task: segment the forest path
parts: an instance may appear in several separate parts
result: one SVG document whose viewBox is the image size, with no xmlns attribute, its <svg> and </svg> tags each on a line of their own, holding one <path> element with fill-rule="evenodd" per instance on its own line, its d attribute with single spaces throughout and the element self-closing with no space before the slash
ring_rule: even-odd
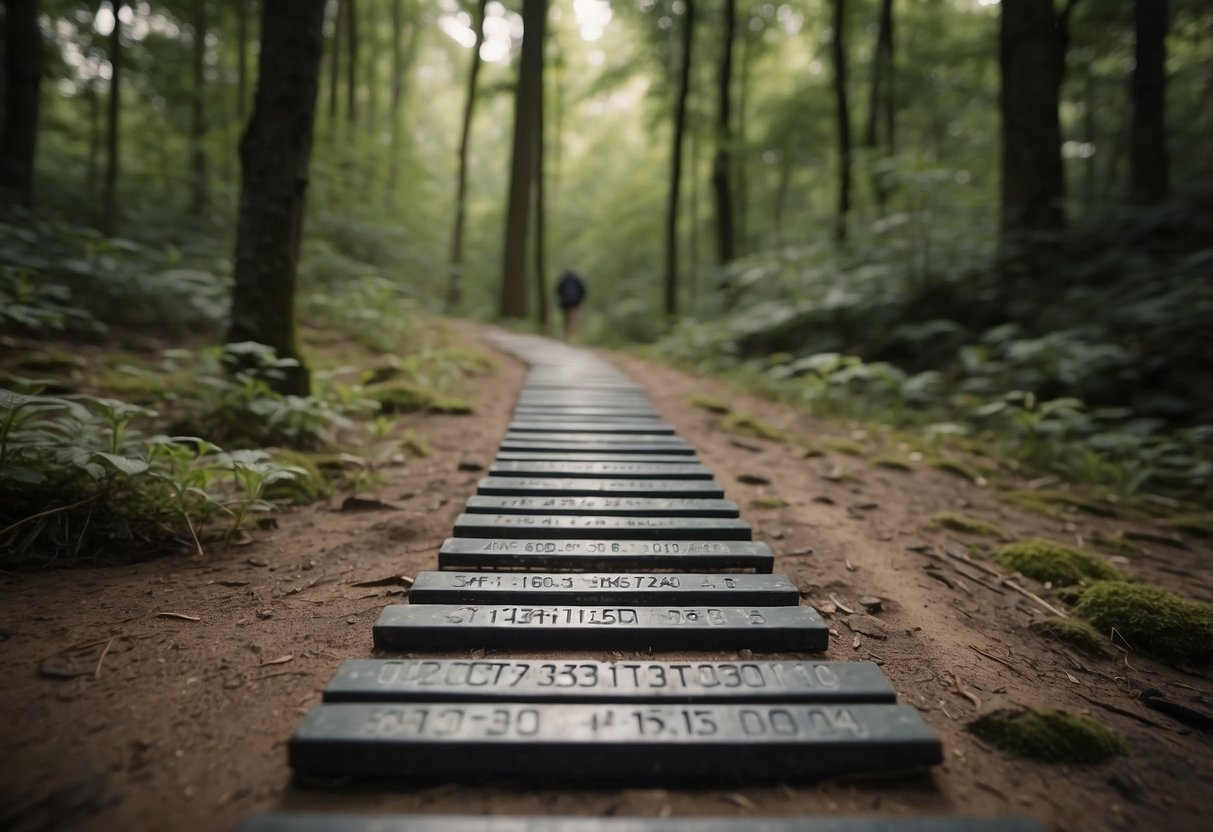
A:
<svg viewBox="0 0 1213 832">
<path fill-rule="evenodd" d="M 487 466 L 501 440 L 525 367 L 488 345 L 500 368 L 478 383 L 475 415 L 406 417 L 431 444 L 431 456 L 383 468 L 376 496 L 394 507 L 357 512 L 338 511 L 339 500 L 282 513 L 277 528 L 244 547 L 217 548 L 201 560 L 178 556 L 124 567 L 78 569 L 0 577 L 0 709 L 6 723 L 0 753 L 0 827 L 85 829 L 144 828 L 224 829 L 249 813 L 273 809 L 613 815 L 900 814 L 1032 814 L 1057 829 L 1201 828 L 1213 764 L 1208 740 L 1140 704 L 1133 694 L 1152 686 L 1176 700 L 1213 699 L 1213 685 L 1134 656 L 1131 661 L 1083 659 L 1026 629 L 1045 614 L 1023 596 L 986 587 L 980 571 L 943 555 L 956 536 L 928 526 L 930 515 L 949 509 L 988 520 L 1016 537 L 1035 535 L 1070 541 L 1124 528 L 1125 521 L 1080 515 L 1051 519 L 1009 508 L 990 490 L 934 469 L 892 470 L 876 466 L 879 438 L 809 418 L 789 407 L 732 392 L 722 382 L 621 355 L 608 356 L 645 388 L 656 409 L 692 444 L 756 532 L 777 553 L 776 570 L 789 576 L 832 626 L 829 658 L 877 660 L 905 701 L 917 706 L 944 741 L 945 763 L 926 776 L 728 789 L 584 789 L 449 785 L 394 792 L 366 789 L 304 790 L 291 785 L 284 742 L 343 659 L 371 656 L 370 627 L 380 609 L 405 594 L 397 577 L 435 568 L 437 548 L 483 472 L 458 470 L 469 459 Z M 964 727 L 977 713 L 1014 704 L 1095 713 L 1127 738 L 1133 752 L 1100 766 L 1063 767 L 1011 760 L 973 738 Z M 798 445 L 739 437 L 687 399 L 702 392 L 824 449 L 830 437 L 847 438 L 865 452 L 804 458 Z M 1153 582 L 1209 601 L 1213 582 L 1207 550 L 1150 548 L 1130 569 Z M 884 599 L 884 610 L 873 617 L 846 614 L 867 594 Z M 754 509 L 754 498 L 778 495 L 787 506 Z M 56 669 L 85 673 L 65 681 L 43 675 Z M 743 485 L 743 474 L 760 475 L 770 484 Z M 469 341 L 487 330 L 459 323 Z M 661 658 L 705 658 L 708 654 L 666 653 Z M 609 660 L 638 654 L 584 654 Z"/>
</svg>

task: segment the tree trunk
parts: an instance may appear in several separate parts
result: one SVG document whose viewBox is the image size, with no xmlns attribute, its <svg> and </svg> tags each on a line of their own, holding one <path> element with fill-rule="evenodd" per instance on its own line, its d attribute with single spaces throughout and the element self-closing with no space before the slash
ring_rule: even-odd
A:
<svg viewBox="0 0 1213 832">
<path fill-rule="evenodd" d="M 380 86 L 378 77 L 379 23 L 377 5 L 372 3 L 364 8 L 364 28 L 365 54 L 363 70 L 367 94 L 366 103 L 365 121 L 368 131 L 373 131 L 378 113 L 378 93 Z M 379 176 L 376 170 L 375 177 Z"/>
<path fill-rule="evenodd" d="M 241 182 L 229 342 L 256 341 L 273 347 L 280 356 L 300 359 L 295 333 L 294 300 L 297 267 L 301 245 L 323 41 L 324 0 L 262 0 L 262 33 L 258 80 L 251 119 L 240 144 Z M 302 363 L 276 386 L 284 393 L 307 394 L 309 387 L 308 371 Z"/>
<path fill-rule="evenodd" d="M 207 129 L 205 109 L 205 63 L 207 28 L 207 12 L 205 0 L 194 0 L 193 89 L 191 136 L 191 161 L 190 170 L 191 192 L 189 209 L 191 214 L 197 217 L 205 213 L 209 205 L 208 172 L 208 163 L 205 144 Z"/>
<path fill-rule="evenodd" d="M 1042 235 L 1054 234 L 1064 226 L 1064 185 L 1058 105 L 1063 69 L 1065 32 L 1054 12 L 1053 0 L 1004 0 L 1002 6 L 999 59 L 1002 82 L 1000 99 L 1002 116 L 1002 205 L 1001 230 L 1004 249 L 1034 248 Z"/>
<path fill-rule="evenodd" d="M 735 235 L 732 197 L 730 185 L 730 146 L 731 142 L 730 113 L 733 44 L 736 33 L 736 0 L 724 0 L 723 52 L 718 80 L 718 102 L 715 156 L 713 162 L 712 180 L 716 207 L 717 260 L 721 267 L 735 259 Z M 728 283 L 722 279 L 722 284 Z"/>
<path fill-rule="evenodd" d="M 748 171 L 748 119 L 752 57 L 753 50 L 752 33 L 746 24 L 742 29 L 739 41 L 740 57 L 740 71 L 738 81 L 737 99 L 736 146 L 739 152 L 731 156 L 730 161 L 733 177 L 733 193 L 735 197 L 735 236 L 740 256 L 753 249 L 750 242 Z"/>
<path fill-rule="evenodd" d="M 537 319 L 540 331 L 545 334 L 549 328 L 545 254 L 544 156 L 544 99 L 543 62 L 540 60 L 535 133 L 534 209 L 534 261 L 537 302 Z"/>
<path fill-rule="evenodd" d="M 333 29 L 330 40 L 329 73 L 328 116 L 331 124 L 335 125 L 337 121 L 339 112 L 341 39 L 345 28 L 345 20 L 347 9 L 345 0 L 334 0 L 335 6 Z"/>
<path fill-rule="evenodd" d="M 245 117 L 247 101 L 247 78 L 248 24 L 249 0 L 236 0 L 237 28 L 237 111 L 238 120 L 242 125 Z"/>
<path fill-rule="evenodd" d="M 109 59 L 111 66 L 110 91 L 108 104 L 107 157 L 100 229 L 106 236 L 113 236 L 118 226 L 117 217 L 117 184 L 119 172 L 119 149 L 120 87 L 122 59 L 120 12 L 124 4 L 122 0 L 112 0 L 111 6 L 114 20 L 109 49 Z"/>
<path fill-rule="evenodd" d="M 38 0 L 6 0 L 6 8 L 5 91 L 4 124 L 0 139 L 0 192 L 17 203 L 28 207 L 32 206 L 42 67 L 42 36 L 38 20 Z"/>
<path fill-rule="evenodd" d="M 674 122 L 674 131 L 671 155 L 670 182 L 666 215 L 664 300 L 664 311 L 667 318 L 673 319 L 678 313 L 678 226 L 682 170 L 683 149 L 692 56 L 694 17 L 694 0 L 684 0 L 682 43 Z"/>
<path fill-rule="evenodd" d="M 500 311 L 503 318 L 527 318 L 528 301 L 525 269 L 531 189 L 533 184 L 538 114 L 538 97 L 541 93 L 541 65 L 543 58 L 543 43 L 548 0 L 523 0 L 524 37 L 521 52 L 516 90 L 512 156 L 503 259 Z"/>
<path fill-rule="evenodd" d="M 846 80 L 846 57 L 844 31 L 845 17 L 845 0 L 833 0 L 833 10 L 831 52 L 834 74 L 834 87 L 836 106 L 839 177 L 837 214 L 833 239 L 842 243 L 847 238 L 847 223 L 851 200 L 851 173 L 852 161 L 850 125 Z"/>
<path fill-rule="evenodd" d="M 352 126 L 356 125 L 357 115 L 357 84 L 358 62 L 358 34 L 356 4 L 356 0 L 343 0 L 343 4 L 347 9 L 346 17 L 347 55 L 347 86 L 346 95 L 347 110 L 346 115 L 347 123 Z"/>
<path fill-rule="evenodd" d="M 99 199 L 98 188 L 98 179 L 100 174 L 101 126 L 101 104 L 98 89 L 98 80 L 95 76 L 87 82 L 87 96 L 89 107 L 89 126 L 87 150 L 86 192 L 91 203 L 96 204 Z"/>
<path fill-rule="evenodd" d="M 882 119 L 884 128 L 885 158 L 891 157 L 895 151 L 895 112 L 893 86 L 894 79 L 893 42 L 893 0 L 881 0 L 875 48 L 873 54 L 870 94 L 864 145 L 875 153 L 881 146 L 880 128 Z M 873 190 L 880 215 L 884 215 L 891 190 L 888 171 L 874 170 L 871 177 Z"/>
<path fill-rule="evenodd" d="M 468 157 L 476 94 L 477 80 L 481 65 L 480 51 L 484 41 L 483 27 L 488 0 L 479 0 L 477 15 L 474 21 L 476 38 L 473 48 L 467 86 L 458 156 L 457 177 L 455 199 L 455 211 L 451 236 L 449 281 L 447 299 L 447 311 L 455 309 L 461 301 L 463 270 L 463 242 L 466 202 Z"/>
<path fill-rule="evenodd" d="M 1168 26 L 1168 0 L 1135 0 L 1135 67 L 1132 77 L 1133 110 L 1130 166 L 1131 194 L 1136 203 L 1151 204 L 1163 200 L 1169 192 L 1169 170 L 1165 120 L 1166 81 L 1165 77 L 1166 37 Z"/>
</svg>

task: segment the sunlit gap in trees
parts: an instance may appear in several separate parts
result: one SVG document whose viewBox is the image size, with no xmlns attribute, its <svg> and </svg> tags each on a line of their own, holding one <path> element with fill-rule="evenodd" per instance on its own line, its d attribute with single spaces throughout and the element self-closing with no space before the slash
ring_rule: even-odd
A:
<svg viewBox="0 0 1213 832">
<path fill-rule="evenodd" d="M 490 2 L 486 8 L 486 17 L 483 24 L 484 40 L 480 52 L 481 59 L 487 63 L 508 62 L 513 50 L 521 43 L 524 29 L 521 16 L 507 9 L 500 2 Z M 574 0 L 573 7 L 582 40 L 588 43 L 599 41 L 612 17 L 609 0 Z M 443 11 L 437 20 L 442 31 L 462 46 L 469 49 L 475 45 L 476 39 L 472 16 L 461 8 L 457 0 L 441 0 L 440 5 Z M 593 50 L 586 56 L 591 64 L 600 65 L 605 57 L 601 51 Z M 552 20 L 560 20 L 563 12 L 558 6 L 550 10 Z"/>
</svg>

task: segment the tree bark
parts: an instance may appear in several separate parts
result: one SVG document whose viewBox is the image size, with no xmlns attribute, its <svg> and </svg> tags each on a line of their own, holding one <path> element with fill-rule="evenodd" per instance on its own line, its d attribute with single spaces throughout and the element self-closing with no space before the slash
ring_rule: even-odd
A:
<svg viewBox="0 0 1213 832">
<path fill-rule="evenodd" d="M 670 181 L 666 215 L 664 297 L 664 311 L 667 318 L 673 319 L 678 313 L 678 227 L 682 170 L 683 150 L 691 67 L 694 24 L 694 0 L 684 0 L 682 43 L 674 120 L 674 131 L 671 155 Z"/>
<path fill-rule="evenodd" d="M 330 40 L 329 73 L 328 116 L 331 124 L 336 124 L 339 112 L 341 39 L 345 29 L 346 5 L 346 0 L 334 0 L 335 6 L 333 29 Z"/>
<path fill-rule="evenodd" d="M 120 99 L 122 58 L 120 13 L 124 4 L 122 0 L 112 0 L 111 5 L 114 20 L 109 49 L 109 59 L 111 67 L 110 90 L 108 104 L 107 157 L 100 229 L 106 236 L 113 236 L 118 226 L 117 184 L 119 173 L 119 139 Z"/>
<path fill-rule="evenodd" d="M 503 258 L 500 311 L 503 318 L 527 318 L 528 303 L 525 271 L 531 189 L 533 184 L 538 112 L 538 97 L 541 92 L 541 65 L 543 58 L 543 43 L 548 0 L 524 0 L 522 13 L 524 30 L 515 100 L 515 114 L 511 168 Z"/>
<path fill-rule="evenodd" d="M 1054 13 L 1053 0 L 1004 0 L 1002 4 L 999 58 L 1002 82 L 1000 98 L 1002 121 L 1002 201 L 1001 232 L 1004 249 L 1034 248 L 1042 236 L 1054 234 L 1064 226 L 1064 184 L 1058 109 L 1065 48 L 1065 15 L 1060 20 Z"/>
<path fill-rule="evenodd" d="M 1135 0 L 1135 66 L 1132 77 L 1132 92 L 1133 110 L 1130 165 L 1131 195 L 1136 202 L 1146 204 L 1156 203 L 1164 199 L 1170 190 L 1165 118 L 1166 81 L 1165 74 L 1168 0 Z"/>
<path fill-rule="evenodd" d="M 193 87 L 191 138 L 191 159 L 190 172 L 191 192 L 189 210 L 195 217 L 205 214 L 209 204 L 208 162 L 205 144 L 207 129 L 205 106 L 205 62 L 207 30 L 207 10 L 205 0 L 194 0 Z"/>
<path fill-rule="evenodd" d="M 484 41 L 483 27 L 488 0 L 479 0 L 476 17 L 474 21 L 476 38 L 473 48 L 466 92 L 458 156 L 454 219 L 451 234 L 449 280 L 446 306 L 449 312 L 457 307 L 462 297 L 463 259 L 463 240 L 466 206 L 468 156 L 475 105 L 477 81 L 481 66 L 480 51 Z"/>
<path fill-rule="evenodd" d="M 347 7 L 346 19 L 347 53 L 347 88 L 346 92 L 347 104 L 346 118 L 349 125 L 354 126 L 357 120 L 357 84 L 358 62 L 358 34 L 356 4 L 356 0 L 343 0 L 343 4 Z"/>
<path fill-rule="evenodd" d="M 539 73 L 535 135 L 534 206 L 534 260 L 537 307 L 537 320 L 540 332 L 546 333 L 549 325 L 545 253 L 544 153 L 544 101 L 543 60 L 539 64 Z"/>
<path fill-rule="evenodd" d="M 716 206 L 717 261 L 721 267 L 735 259 L 735 233 L 732 198 L 730 183 L 731 118 L 730 114 L 733 46 L 736 34 L 736 0 L 725 0 L 721 67 L 718 78 L 718 101 L 715 156 L 713 162 L 712 180 Z"/>
<path fill-rule="evenodd" d="M 6 192 L 5 197 L 27 207 L 32 207 L 42 67 L 42 36 L 38 20 L 38 0 L 7 0 L 5 4 L 7 37 L 5 52 L 5 117 L 3 129 L 0 133 L 0 192 Z"/>
<path fill-rule="evenodd" d="M 228 342 L 255 341 L 272 346 L 280 356 L 300 359 L 295 333 L 294 302 L 297 267 L 301 245 L 323 41 L 324 0 L 262 0 L 262 35 L 258 80 L 251 119 L 239 147 L 242 173 L 235 255 L 235 276 Z M 276 386 L 284 393 L 307 394 L 309 387 L 308 371 L 302 363 Z"/>
<path fill-rule="evenodd" d="M 851 169 L 852 165 L 851 132 L 846 81 L 846 57 L 844 32 L 845 16 L 845 0 L 833 0 L 833 11 L 831 53 L 834 70 L 834 87 L 836 106 L 839 163 L 838 200 L 834 237 L 837 242 L 845 241 L 847 234 L 847 223 L 851 200 Z"/>
<path fill-rule="evenodd" d="M 895 152 L 894 46 L 893 33 L 893 0 L 881 0 L 877 29 L 877 36 L 873 56 L 870 94 L 864 145 L 874 152 L 881 147 L 880 127 L 883 120 L 885 156 L 890 158 Z M 873 190 L 880 215 L 884 215 L 891 190 L 888 173 L 884 171 L 874 170 L 871 177 Z"/>
</svg>

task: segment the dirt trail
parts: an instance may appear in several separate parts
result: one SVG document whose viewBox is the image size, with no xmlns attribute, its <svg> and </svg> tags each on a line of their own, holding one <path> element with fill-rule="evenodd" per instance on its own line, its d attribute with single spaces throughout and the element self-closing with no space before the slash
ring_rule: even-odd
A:
<svg viewBox="0 0 1213 832">
<path fill-rule="evenodd" d="M 996 591 L 960 573 L 944 552 L 949 533 L 925 528 L 931 513 L 960 508 L 1016 534 L 1071 539 L 1123 527 L 1123 522 L 1080 516 L 1053 520 L 1009 509 L 986 490 L 936 470 L 891 471 L 839 452 L 808 460 L 785 444 L 738 438 L 720 428 L 718 418 L 688 405 L 689 393 L 706 392 L 803 437 L 841 436 L 842 430 L 807 418 L 789 408 L 729 392 L 721 383 L 623 356 L 613 358 L 647 390 L 655 406 L 693 445 L 757 532 L 780 556 L 777 564 L 819 609 L 858 608 L 862 594 L 886 599 L 875 620 L 833 612 L 830 658 L 878 660 L 906 702 L 917 705 L 945 742 L 946 762 L 929 775 L 885 780 L 853 779 L 730 790 L 513 788 L 503 785 L 431 787 L 405 791 L 300 789 L 290 784 L 284 742 L 342 660 L 372 655 L 369 630 L 380 608 L 406 592 L 392 578 L 435 567 L 438 546 L 482 473 L 457 470 L 469 456 L 487 466 L 502 435 L 525 368 L 497 352 L 499 370 L 481 382 L 474 416 L 417 416 L 401 420 L 430 441 L 431 456 L 385 469 L 376 495 L 396 509 L 350 513 L 322 504 L 283 513 L 253 544 L 123 567 L 70 570 L 0 577 L 0 825 L 24 829 L 225 828 L 251 812 L 277 808 L 613 815 L 884 814 L 1032 814 L 1056 829 L 1201 828 L 1213 774 L 1209 739 L 1141 705 L 1134 695 L 1145 687 L 1161 688 L 1174 700 L 1213 699 L 1213 684 L 1141 659 L 1089 660 L 1039 638 L 1026 625 L 1045 614 L 1020 594 Z M 1009 704 L 1060 707 L 1097 714 L 1130 741 L 1132 753 L 1102 766 L 1065 767 L 1009 760 L 963 730 L 977 713 Z M 1195 549 L 1151 551 L 1131 568 L 1153 583 L 1210 601 L 1213 596 L 1209 551 Z M 44 666 L 88 671 L 63 681 L 40 674 Z M 751 499 L 778 494 L 789 506 L 754 510 Z M 762 474 L 770 485 L 742 485 L 742 473 Z"/>
</svg>

